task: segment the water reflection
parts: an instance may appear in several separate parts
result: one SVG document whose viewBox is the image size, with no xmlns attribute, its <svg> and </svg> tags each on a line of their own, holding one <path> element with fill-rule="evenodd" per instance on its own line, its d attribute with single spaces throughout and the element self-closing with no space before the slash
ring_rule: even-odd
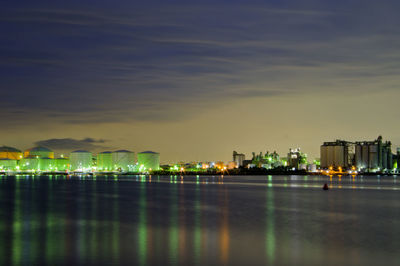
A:
<svg viewBox="0 0 400 266">
<path fill-rule="evenodd" d="M 398 184 L 395 177 L 328 177 L 298 176 L 232 177 L 132 176 L 89 177 L 61 176 L 34 177 L 24 176 L 8 177 L 0 176 L 0 265 L 36 264 L 41 265 L 95 265 L 112 264 L 157 265 L 254 265 L 321 264 L 327 258 L 335 264 L 357 263 L 361 264 L 379 262 L 384 254 L 386 264 L 397 263 L 397 249 L 392 245 L 400 243 L 400 235 L 391 233 L 397 231 L 400 214 L 395 211 L 398 206 Z M 333 191 L 322 192 L 321 185 L 328 182 Z"/>
</svg>

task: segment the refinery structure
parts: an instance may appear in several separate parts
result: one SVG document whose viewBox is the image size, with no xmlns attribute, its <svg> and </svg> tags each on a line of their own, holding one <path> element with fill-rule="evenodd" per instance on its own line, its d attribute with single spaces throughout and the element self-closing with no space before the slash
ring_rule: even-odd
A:
<svg viewBox="0 0 400 266">
<path fill-rule="evenodd" d="M 147 173 L 152 171 L 156 171 L 160 169 L 160 154 L 156 152 L 147 151 L 139 153 L 136 161 L 135 153 L 127 150 L 107 151 L 99 153 L 95 157 L 90 151 L 82 150 L 77 150 L 70 153 L 68 157 L 62 155 L 56 158 L 53 151 L 45 147 L 36 147 L 22 151 L 12 147 L 4 146 L 0 148 L 0 172 L 39 173 L 43 173 L 47 172 L 54 173 L 66 173 L 70 172 L 79 173 L 94 173 L 98 172 L 109 173 Z"/>
</svg>

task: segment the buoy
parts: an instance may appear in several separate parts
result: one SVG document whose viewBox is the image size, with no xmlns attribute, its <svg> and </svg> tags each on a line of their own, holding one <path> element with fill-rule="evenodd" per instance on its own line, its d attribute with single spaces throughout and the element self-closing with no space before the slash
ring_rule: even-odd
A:
<svg viewBox="0 0 400 266">
<path fill-rule="evenodd" d="M 323 187 L 323 190 L 329 190 L 329 188 L 327 184 L 325 183 Z"/>
</svg>

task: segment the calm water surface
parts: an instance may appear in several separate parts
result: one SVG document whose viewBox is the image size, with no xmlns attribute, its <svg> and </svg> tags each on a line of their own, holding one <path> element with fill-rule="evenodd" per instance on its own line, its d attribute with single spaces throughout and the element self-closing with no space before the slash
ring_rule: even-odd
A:
<svg viewBox="0 0 400 266">
<path fill-rule="evenodd" d="M 109 264 L 146 265 L 375 265 L 400 265 L 400 184 L 395 177 L 343 177 L 301 176 L 241 176 L 219 177 L 203 176 L 197 177 L 141 176 L 89 177 L 42 176 L 38 177 L 16 176 L 0 176 L 0 265 L 105 265 Z M 330 184 L 331 190 L 324 192 L 321 188 L 324 183 Z"/>
</svg>

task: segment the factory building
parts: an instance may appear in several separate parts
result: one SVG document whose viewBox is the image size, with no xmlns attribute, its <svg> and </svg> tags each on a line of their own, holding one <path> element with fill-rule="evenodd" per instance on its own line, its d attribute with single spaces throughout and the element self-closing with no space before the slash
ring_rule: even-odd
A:
<svg viewBox="0 0 400 266">
<path fill-rule="evenodd" d="M 119 150 L 112 153 L 112 165 L 114 169 L 115 170 L 125 172 L 131 172 L 134 170 L 135 164 L 135 159 L 134 152 L 129 151 L 125 150 Z M 156 168 L 151 168 L 154 169 Z"/>
<path fill-rule="evenodd" d="M 111 151 L 106 151 L 99 153 L 97 156 L 97 170 L 100 171 L 111 171 L 113 170 L 112 153 Z"/>
<path fill-rule="evenodd" d="M 352 157 L 351 152 L 353 143 L 342 140 L 337 140 L 334 142 L 326 142 L 320 147 L 321 163 L 320 168 L 325 169 L 332 167 L 335 168 L 348 168 L 352 166 Z"/>
<path fill-rule="evenodd" d="M 92 169 L 93 160 L 92 159 L 92 153 L 88 151 L 82 150 L 76 150 L 78 151 L 71 152 L 70 155 L 70 167 L 72 171 L 85 172 L 90 172 Z"/>
<path fill-rule="evenodd" d="M 43 147 L 36 147 L 29 149 L 25 150 L 24 155 L 25 158 L 33 157 L 42 158 L 47 158 L 54 159 L 54 152 L 47 148 Z"/>
<path fill-rule="evenodd" d="M 235 162 L 237 166 L 238 167 L 242 167 L 245 159 L 245 155 L 244 154 L 240 154 L 235 151 L 233 151 L 233 162 Z"/>
<path fill-rule="evenodd" d="M 0 169 L 1 171 L 16 170 L 17 168 L 17 160 L 13 159 L 4 158 L 0 159 Z"/>
<path fill-rule="evenodd" d="M 307 155 L 301 152 L 299 147 L 296 149 L 289 149 L 289 152 L 287 156 L 287 166 L 291 168 L 298 169 L 305 169 L 307 166 Z"/>
<path fill-rule="evenodd" d="M 138 161 L 139 171 L 155 170 L 159 170 L 160 168 L 160 154 L 155 152 L 149 151 L 146 151 L 138 153 L 137 157 Z"/>
<path fill-rule="evenodd" d="M 23 155 L 21 151 L 12 147 L 11 147 L 4 146 L 0 147 L 0 159 L 4 159 L 19 160 L 24 156 L 21 155 Z"/>
<path fill-rule="evenodd" d="M 383 142 L 380 135 L 376 140 L 372 141 L 361 141 L 355 143 L 355 166 L 360 170 L 373 171 L 377 171 L 387 169 L 392 169 L 393 165 L 391 147 L 391 142 L 389 141 Z"/>
</svg>

